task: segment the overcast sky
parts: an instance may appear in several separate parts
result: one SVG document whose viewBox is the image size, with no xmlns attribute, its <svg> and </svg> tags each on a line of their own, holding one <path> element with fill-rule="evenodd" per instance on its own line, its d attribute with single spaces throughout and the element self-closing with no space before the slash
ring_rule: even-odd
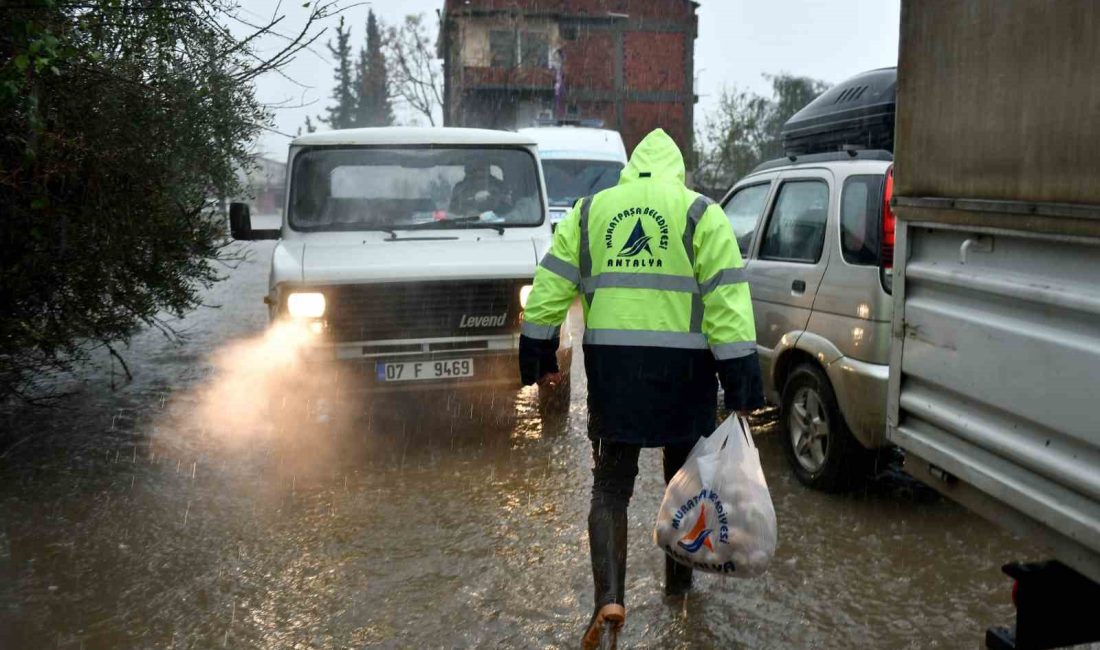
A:
<svg viewBox="0 0 1100 650">
<path fill-rule="evenodd" d="M 723 87 L 737 87 L 768 95 L 771 89 L 763 74 L 785 72 L 835 83 L 864 70 L 896 65 L 899 16 L 899 0 L 699 0 L 699 35 L 695 43 L 695 70 L 700 98 L 696 108 L 696 120 L 713 107 Z M 274 73 L 262 77 L 257 85 L 261 100 L 275 105 L 276 130 L 293 136 L 308 115 L 322 115 L 331 98 L 333 64 L 323 43 L 333 35 L 338 18 L 325 20 L 328 30 L 311 52 L 304 52 L 284 70 L 287 78 Z M 384 24 L 398 23 L 407 13 L 428 13 L 434 27 L 436 11 L 442 8 L 443 0 L 377 0 L 361 4 L 356 0 L 343 0 L 347 9 L 342 14 L 353 28 L 352 43 L 357 50 L 364 37 L 367 11 L 372 8 Z M 279 11 L 287 15 L 279 28 L 284 34 L 301 25 L 307 15 L 299 0 L 288 0 Z M 289 137 L 270 132 L 263 136 L 257 147 L 271 157 L 284 160 Z M 244 17 L 254 19 L 270 16 L 279 5 L 278 0 L 240 0 Z M 260 44 L 263 50 L 272 50 L 281 43 L 276 37 Z M 406 121 L 413 116 L 399 113 Z"/>
</svg>

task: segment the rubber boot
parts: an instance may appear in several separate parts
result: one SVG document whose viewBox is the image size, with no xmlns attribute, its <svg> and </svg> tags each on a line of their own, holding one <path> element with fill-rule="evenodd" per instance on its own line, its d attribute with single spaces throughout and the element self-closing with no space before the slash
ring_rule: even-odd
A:
<svg viewBox="0 0 1100 650">
<path fill-rule="evenodd" d="M 597 650 L 603 648 L 613 650 L 617 649 L 617 637 L 625 622 L 625 608 L 619 604 L 612 603 L 599 608 L 594 614 L 582 639 L 582 650 Z"/>
<path fill-rule="evenodd" d="M 691 590 L 693 581 L 693 569 L 681 564 L 666 556 L 665 559 L 666 564 L 665 593 L 666 596 L 682 596 L 687 594 Z"/>
<path fill-rule="evenodd" d="M 625 507 L 617 507 L 594 500 L 589 517 L 589 537 L 595 592 L 594 604 L 597 610 L 609 604 L 624 604 L 627 540 L 627 515 Z"/>
</svg>

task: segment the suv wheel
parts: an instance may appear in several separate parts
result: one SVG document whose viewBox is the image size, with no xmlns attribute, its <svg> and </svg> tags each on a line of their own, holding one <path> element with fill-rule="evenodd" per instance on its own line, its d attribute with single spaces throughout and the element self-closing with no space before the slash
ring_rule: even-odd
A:
<svg viewBox="0 0 1100 650">
<path fill-rule="evenodd" d="M 791 466 L 800 482 L 809 487 L 825 491 L 838 491 L 851 487 L 853 483 L 864 476 L 863 461 L 867 453 L 851 434 L 839 410 L 834 392 L 826 375 L 816 365 L 804 364 L 797 367 L 788 378 L 783 394 L 780 415 L 780 425 L 784 440 L 783 446 Z"/>
</svg>

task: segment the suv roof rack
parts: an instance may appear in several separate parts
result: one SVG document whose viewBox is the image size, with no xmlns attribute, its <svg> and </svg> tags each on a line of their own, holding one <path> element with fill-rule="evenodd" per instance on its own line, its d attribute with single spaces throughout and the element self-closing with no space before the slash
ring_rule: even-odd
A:
<svg viewBox="0 0 1100 650">
<path fill-rule="evenodd" d="M 849 150 L 801 155 L 792 155 L 762 163 L 752 170 L 749 174 L 780 167 L 834 161 L 861 160 L 893 161 L 893 154 L 889 151 L 878 149 L 847 149 Z"/>
</svg>

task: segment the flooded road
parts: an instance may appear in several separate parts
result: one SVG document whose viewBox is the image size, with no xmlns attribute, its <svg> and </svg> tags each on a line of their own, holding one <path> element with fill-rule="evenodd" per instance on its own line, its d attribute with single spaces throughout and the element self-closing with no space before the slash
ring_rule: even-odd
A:
<svg viewBox="0 0 1100 650">
<path fill-rule="evenodd" d="M 222 307 L 200 311 L 182 323 L 190 339 L 180 347 L 149 331 L 136 338 L 129 352 L 135 381 L 112 391 L 109 367 L 93 375 L 60 409 L 7 411 L 0 426 L 0 648 L 119 648 L 574 647 L 593 606 L 585 524 L 590 478 L 583 377 L 574 373 L 572 407 L 562 421 L 542 423 L 529 392 L 476 405 L 436 394 L 371 402 L 336 426 L 287 433 L 266 424 L 267 402 L 259 376 L 210 403 L 209 388 L 219 386 L 215 354 L 229 343 L 256 337 L 267 325 L 262 303 L 270 244 L 255 245 L 255 257 L 213 290 L 209 301 Z M 663 553 L 651 543 L 651 528 L 663 490 L 658 451 L 645 451 L 630 515 L 626 648 L 935 648 L 979 647 L 986 625 L 1010 621 L 1009 582 L 998 569 L 1005 560 L 1043 557 L 1039 551 L 895 474 L 879 479 L 860 492 L 836 497 L 808 491 L 794 481 L 778 444 L 773 414 L 753 422 L 779 520 L 779 545 L 774 564 L 765 577 L 748 581 L 699 576 L 697 590 L 682 606 L 663 599 Z"/>
</svg>

